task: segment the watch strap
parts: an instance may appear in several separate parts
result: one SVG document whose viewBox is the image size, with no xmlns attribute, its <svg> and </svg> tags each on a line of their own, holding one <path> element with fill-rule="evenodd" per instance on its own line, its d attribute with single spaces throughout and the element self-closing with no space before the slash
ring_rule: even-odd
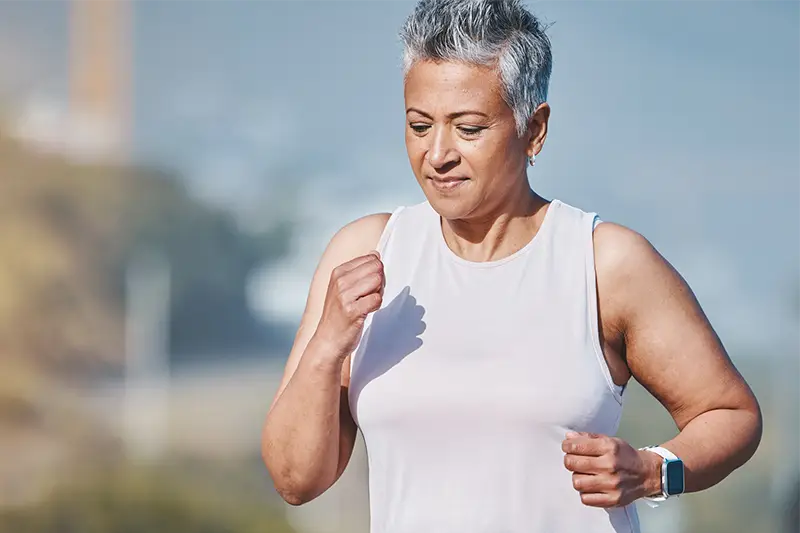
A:
<svg viewBox="0 0 800 533">
<path fill-rule="evenodd" d="M 668 496 L 666 492 L 666 481 L 664 478 L 664 474 L 663 461 L 662 463 L 661 481 L 662 483 L 662 494 L 657 496 L 649 496 L 643 498 L 648 505 L 653 508 L 658 507 L 660 503 L 668 499 Z M 663 460 L 671 460 L 669 461 L 680 460 L 677 456 L 667 449 L 659 446 L 649 446 L 640 449 L 644 451 L 649 451 L 662 457 Z"/>
</svg>

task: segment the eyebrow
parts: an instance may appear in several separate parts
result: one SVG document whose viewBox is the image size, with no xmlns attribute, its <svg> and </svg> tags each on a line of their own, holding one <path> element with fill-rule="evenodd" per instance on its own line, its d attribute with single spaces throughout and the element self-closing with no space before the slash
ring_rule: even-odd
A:
<svg viewBox="0 0 800 533">
<path fill-rule="evenodd" d="M 465 110 L 451 113 L 446 117 L 449 119 L 457 118 L 461 116 L 468 115 L 476 115 L 488 118 L 488 115 L 482 112 L 474 110 Z M 411 107 L 406 110 L 406 113 L 414 112 L 432 120 L 434 118 L 429 114 L 415 108 Z"/>
</svg>

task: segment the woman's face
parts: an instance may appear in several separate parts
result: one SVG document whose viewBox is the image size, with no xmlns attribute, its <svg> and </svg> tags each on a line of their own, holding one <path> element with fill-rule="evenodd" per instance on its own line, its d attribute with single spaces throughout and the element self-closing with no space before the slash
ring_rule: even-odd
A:
<svg viewBox="0 0 800 533">
<path fill-rule="evenodd" d="M 451 220 L 475 218 L 491 213 L 522 191 L 521 184 L 527 186 L 525 168 L 531 148 L 530 132 L 519 139 L 512 110 L 502 98 L 499 78 L 493 69 L 454 62 L 419 61 L 413 65 L 407 75 L 405 84 L 406 128 L 405 138 L 410 162 L 416 177 L 430 203 L 441 216 Z"/>
</svg>

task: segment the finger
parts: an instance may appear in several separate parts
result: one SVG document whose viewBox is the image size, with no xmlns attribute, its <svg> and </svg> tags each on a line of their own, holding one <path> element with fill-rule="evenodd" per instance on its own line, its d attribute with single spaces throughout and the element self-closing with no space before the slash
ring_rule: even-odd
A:
<svg viewBox="0 0 800 533">
<path fill-rule="evenodd" d="M 383 275 L 383 263 L 371 255 L 368 259 L 346 273 L 343 274 L 338 278 L 337 283 L 340 293 L 345 293 L 358 284 L 362 279 L 374 274 L 378 274 Z"/>
<path fill-rule="evenodd" d="M 354 279 L 373 272 L 382 272 L 384 268 L 382 261 L 373 255 L 368 255 L 365 261 L 359 264 L 354 268 L 342 276 L 344 278 L 350 278 Z"/>
<path fill-rule="evenodd" d="M 358 299 L 355 305 L 357 306 L 359 312 L 364 315 L 378 310 L 382 303 L 382 295 L 378 293 L 372 293 Z"/>
<path fill-rule="evenodd" d="M 614 476 L 605 473 L 599 474 L 593 474 L 573 473 L 572 476 L 573 487 L 579 492 L 584 493 L 598 493 L 616 490 L 619 484 L 615 482 Z"/>
<path fill-rule="evenodd" d="M 581 437 L 592 438 L 603 438 L 606 436 L 600 434 L 588 432 L 581 432 L 572 430 L 568 430 L 565 434 L 565 440 L 573 439 Z"/>
<path fill-rule="evenodd" d="M 376 250 L 365 255 L 357 257 L 336 267 L 334 271 L 335 275 L 342 276 L 350 272 L 362 265 L 376 259 L 380 260 L 380 255 Z"/>
<path fill-rule="evenodd" d="M 616 492 L 607 493 L 609 492 L 602 492 L 600 493 L 581 493 L 580 497 L 582 502 L 587 506 L 605 508 L 610 508 L 619 505 L 620 497 Z"/>
<path fill-rule="evenodd" d="M 597 474 L 607 472 L 607 468 L 605 468 L 605 462 L 602 458 L 589 456 L 566 454 L 564 460 L 564 465 L 569 471 L 584 474 Z"/>
<path fill-rule="evenodd" d="M 605 443 L 605 439 L 601 438 L 585 436 L 565 439 L 562 443 L 562 451 L 569 454 L 593 456 L 600 456 L 608 452 L 608 447 Z"/>
<path fill-rule="evenodd" d="M 355 301 L 360 298 L 372 293 L 376 293 L 380 294 L 380 290 L 383 285 L 383 276 L 382 272 L 372 272 L 365 275 L 359 279 L 342 295 L 345 301 Z"/>
</svg>

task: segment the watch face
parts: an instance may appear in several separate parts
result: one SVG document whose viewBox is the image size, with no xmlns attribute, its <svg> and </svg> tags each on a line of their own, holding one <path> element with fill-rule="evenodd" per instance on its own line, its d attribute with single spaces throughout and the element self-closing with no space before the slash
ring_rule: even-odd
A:
<svg viewBox="0 0 800 533">
<path fill-rule="evenodd" d="M 676 495 L 684 493 L 684 472 L 683 463 L 680 461 L 667 461 L 666 470 L 667 492 L 670 495 Z"/>
</svg>

